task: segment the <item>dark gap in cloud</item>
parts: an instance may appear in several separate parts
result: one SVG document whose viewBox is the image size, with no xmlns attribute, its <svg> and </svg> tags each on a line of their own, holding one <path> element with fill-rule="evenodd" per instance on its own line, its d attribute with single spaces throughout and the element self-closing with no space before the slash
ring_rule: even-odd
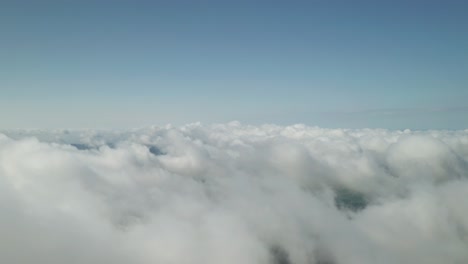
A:
<svg viewBox="0 0 468 264">
<path fill-rule="evenodd" d="M 117 146 L 113 143 L 106 143 L 105 145 L 112 149 L 115 149 L 116 147 Z"/>
<path fill-rule="evenodd" d="M 157 147 L 153 145 L 149 145 L 151 146 L 147 146 L 149 150 L 150 153 L 156 156 L 164 155 L 168 154 L 166 153 Z"/>
<path fill-rule="evenodd" d="M 368 204 L 368 200 L 365 196 L 365 195 L 361 193 L 347 188 L 342 187 L 335 190 L 335 206 L 340 210 L 349 210 L 354 212 L 358 212 L 365 209 L 366 208 Z"/>
<path fill-rule="evenodd" d="M 275 245 L 270 248 L 270 252 L 272 260 L 271 263 L 274 264 L 292 264 L 291 260 L 290 262 L 289 254 L 284 248 L 278 245 Z"/>
<path fill-rule="evenodd" d="M 117 147 L 116 144 L 112 143 L 106 143 L 102 145 L 96 146 L 94 146 L 82 143 L 71 143 L 70 145 L 74 147 L 78 150 L 96 150 L 100 148 L 101 147 L 106 146 L 112 149 L 114 149 Z"/>
<path fill-rule="evenodd" d="M 70 145 L 74 147 L 79 150 L 88 150 L 95 149 L 95 147 L 90 146 L 86 144 L 78 143 L 71 143 Z"/>
</svg>

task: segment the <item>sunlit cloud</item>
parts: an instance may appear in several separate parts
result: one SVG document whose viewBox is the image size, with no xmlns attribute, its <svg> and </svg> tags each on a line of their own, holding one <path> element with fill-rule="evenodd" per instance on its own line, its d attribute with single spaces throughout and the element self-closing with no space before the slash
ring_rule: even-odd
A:
<svg viewBox="0 0 468 264">
<path fill-rule="evenodd" d="M 270 125 L 252 126 L 232 123 L 207 126 L 196 123 L 178 127 L 168 126 L 122 131 L 66 130 L 3 131 L 0 135 L 0 263 L 245 263 L 331 263 L 335 264 L 364 263 L 464 263 L 468 257 L 468 204 L 463 202 L 468 190 L 468 131 L 395 131 L 379 129 L 325 129 L 303 125 L 285 126 Z"/>
</svg>

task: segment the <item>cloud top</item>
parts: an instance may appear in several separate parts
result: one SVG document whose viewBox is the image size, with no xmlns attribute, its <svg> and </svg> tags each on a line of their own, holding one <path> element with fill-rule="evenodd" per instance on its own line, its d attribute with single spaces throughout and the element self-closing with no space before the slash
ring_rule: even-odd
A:
<svg viewBox="0 0 468 264">
<path fill-rule="evenodd" d="M 209 126 L 192 124 L 179 127 L 154 127 L 125 131 L 62 130 L 52 131 L 4 131 L 0 136 L 0 263 L 224 263 L 333 264 L 366 263 L 467 263 L 468 256 L 468 204 L 463 202 L 468 190 L 468 131 L 409 131 L 327 129 L 297 125 L 284 127 L 275 125 L 249 126 L 233 122 Z"/>
</svg>

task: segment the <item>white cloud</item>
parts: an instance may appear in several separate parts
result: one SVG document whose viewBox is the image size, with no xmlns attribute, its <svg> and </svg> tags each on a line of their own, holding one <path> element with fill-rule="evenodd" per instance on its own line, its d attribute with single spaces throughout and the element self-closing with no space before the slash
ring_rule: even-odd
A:
<svg viewBox="0 0 468 264">
<path fill-rule="evenodd" d="M 209 126 L 192 124 L 181 127 L 156 127 L 127 131 L 4 131 L 0 138 L 0 263 L 258 263 L 466 263 L 468 258 L 468 206 L 464 201 L 468 188 L 468 131 L 409 131 L 324 129 L 299 125 L 285 127 L 273 125 L 248 126 L 234 122 Z"/>
</svg>

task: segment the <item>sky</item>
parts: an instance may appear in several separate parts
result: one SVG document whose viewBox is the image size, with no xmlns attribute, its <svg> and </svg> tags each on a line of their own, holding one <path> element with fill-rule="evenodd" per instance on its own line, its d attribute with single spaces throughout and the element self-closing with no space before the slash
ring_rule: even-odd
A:
<svg viewBox="0 0 468 264">
<path fill-rule="evenodd" d="M 0 6 L 0 129 L 17 128 L 125 128 L 197 122 L 208 123 L 223 123 L 235 120 L 249 124 L 273 123 L 283 125 L 302 123 L 307 125 L 333 128 L 444 129 L 468 129 L 468 2 L 464 1 L 234 1 L 45 1 L 1 1 Z"/>
</svg>

